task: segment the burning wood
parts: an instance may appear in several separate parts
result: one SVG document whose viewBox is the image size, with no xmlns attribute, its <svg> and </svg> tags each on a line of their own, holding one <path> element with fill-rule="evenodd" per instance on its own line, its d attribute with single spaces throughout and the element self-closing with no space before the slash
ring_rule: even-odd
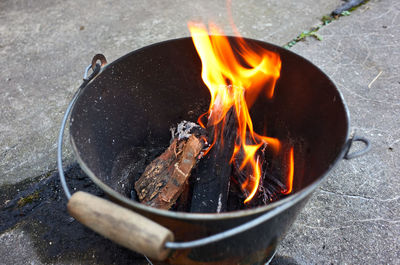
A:
<svg viewBox="0 0 400 265">
<path fill-rule="evenodd" d="M 173 132 L 173 140 L 167 150 L 150 164 L 135 185 L 139 199 L 145 204 L 163 209 L 170 209 L 179 198 L 179 205 L 174 209 L 185 209 L 190 207 L 190 212 L 222 212 L 228 209 L 228 201 L 233 202 L 238 201 L 229 192 L 238 192 L 242 205 L 249 204 L 253 198 L 261 198 L 264 204 L 274 199 L 275 194 L 288 194 L 292 192 L 294 163 L 292 147 L 289 155 L 288 172 L 283 181 L 277 178 L 266 176 L 268 162 L 264 153 L 265 148 L 278 157 L 286 157 L 286 148 L 281 148 L 281 142 L 277 139 L 257 134 L 254 130 L 249 110 L 262 91 L 267 98 L 273 98 L 275 84 L 280 75 L 281 63 L 279 54 L 257 47 L 250 47 L 242 38 L 232 47 L 228 38 L 224 37 L 221 31 L 212 25 L 209 33 L 203 25 L 189 24 L 193 42 L 202 62 L 202 79 L 210 91 L 211 98 L 209 110 L 200 117 L 208 116 L 207 126 L 204 126 L 199 118 L 199 124 L 208 131 L 208 135 L 204 132 L 200 134 L 193 133 L 189 127 L 193 127 L 193 123 L 182 123 L 178 125 L 177 132 Z M 202 150 L 205 146 L 203 138 L 212 143 L 205 152 L 204 157 L 200 160 Z M 230 179 L 233 179 L 233 186 L 230 190 Z M 188 179 L 191 174 L 191 185 L 188 184 Z"/>
<path fill-rule="evenodd" d="M 215 129 L 215 126 L 219 126 L 218 130 L 222 136 L 214 135 L 216 139 L 213 147 L 207 155 L 207 156 L 200 161 L 194 178 L 194 182 L 193 195 L 191 205 L 191 212 L 205 213 L 220 212 L 226 211 L 227 207 L 227 201 L 229 186 L 229 182 L 232 170 L 230 162 L 233 153 L 236 136 L 237 123 L 234 110 L 232 108 L 225 117 L 225 121 L 223 123 L 213 126 L 209 126 L 209 131 L 210 135 Z"/>
<path fill-rule="evenodd" d="M 150 163 L 146 168 L 143 174 L 135 184 L 135 189 L 141 202 L 150 206 L 162 209 L 170 209 L 187 186 L 188 179 L 192 170 L 196 163 L 199 155 L 204 146 L 204 143 L 200 136 L 195 134 L 189 134 L 188 131 L 180 130 L 179 127 L 183 127 L 182 123 L 178 127 L 178 131 L 176 136 L 166 151 Z"/>
</svg>

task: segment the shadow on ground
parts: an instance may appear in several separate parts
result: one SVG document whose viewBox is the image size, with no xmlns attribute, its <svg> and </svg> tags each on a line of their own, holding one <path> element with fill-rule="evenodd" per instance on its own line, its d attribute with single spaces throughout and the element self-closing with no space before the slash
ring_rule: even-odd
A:
<svg viewBox="0 0 400 265">
<path fill-rule="evenodd" d="M 32 240 L 32 244 L 41 262 L 46 264 L 50 263 L 79 261 L 80 264 L 130 264 L 143 265 L 148 263 L 142 255 L 119 246 L 90 230 L 68 215 L 66 207 L 67 201 L 60 184 L 57 171 L 50 175 L 38 177 L 39 182 L 22 183 L 7 193 L 7 198 L 14 197 L 9 201 L 4 195 L 0 199 L 0 204 L 4 206 L 0 209 L 0 234 L 12 229 L 17 228 L 28 233 Z M 75 163 L 66 170 L 66 177 L 69 187 L 78 190 L 83 190 L 100 197 L 105 197 L 104 192 L 98 189 Z M 289 257 L 276 256 L 270 265 L 297 265 L 296 261 Z M 0 188 L 0 194 L 5 194 L 7 186 Z"/>
<path fill-rule="evenodd" d="M 62 190 L 57 173 L 53 173 L 50 177 L 44 179 L 19 193 L 11 200 L 5 203 L 4 207 L 0 208 L 0 234 L 11 228 L 17 227 L 29 234 L 33 241 L 33 245 L 40 258 L 41 262 L 46 263 L 51 263 L 74 260 L 84 264 L 147 264 L 143 256 L 121 247 L 88 229 L 67 214 L 66 203 L 67 201 Z M 74 187 L 78 190 L 84 190 L 101 197 L 105 194 L 95 186 L 85 175 L 77 165 L 73 165 L 66 172 L 67 177 L 70 187 Z"/>
</svg>

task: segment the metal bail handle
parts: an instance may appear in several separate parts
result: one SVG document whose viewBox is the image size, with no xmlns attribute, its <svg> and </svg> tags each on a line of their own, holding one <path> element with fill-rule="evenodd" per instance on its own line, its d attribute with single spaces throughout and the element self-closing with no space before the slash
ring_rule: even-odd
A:
<svg viewBox="0 0 400 265">
<path fill-rule="evenodd" d="M 348 160 L 351 159 L 361 156 L 368 152 L 371 148 L 371 145 L 369 140 L 363 137 L 362 137 L 355 135 L 353 137 L 348 140 L 347 146 L 347 150 L 344 156 L 344 159 Z M 360 142 L 364 143 L 365 147 L 363 149 L 356 151 L 350 152 L 350 150 L 352 147 L 354 142 Z"/>
<path fill-rule="evenodd" d="M 57 165 L 59 173 L 61 185 L 68 200 L 71 198 L 71 193 L 67 185 L 63 169 L 62 160 L 62 155 L 63 137 L 67 120 L 72 109 L 76 101 L 81 90 L 99 73 L 101 69 L 107 62 L 105 56 L 101 54 L 97 54 L 93 57 L 91 65 L 87 66 L 84 74 L 83 81 L 81 85 L 75 93 L 66 110 L 63 118 L 59 133 L 57 148 Z M 89 75 L 90 68 L 93 72 Z M 96 63 L 100 60 L 101 64 Z"/>
</svg>

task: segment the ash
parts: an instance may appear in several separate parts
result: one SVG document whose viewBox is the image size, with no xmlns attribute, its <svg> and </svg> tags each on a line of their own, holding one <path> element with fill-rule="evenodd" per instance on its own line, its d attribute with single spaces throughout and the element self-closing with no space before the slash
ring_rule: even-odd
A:
<svg viewBox="0 0 400 265">
<path fill-rule="evenodd" d="M 201 127 L 197 124 L 196 123 L 184 120 L 177 125 L 177 128 L 170 128 L 172 139 L 171 137 L 171 141 L 172 143 L 173 139 L 178 138 L 178 140 L 186 139 L 190 137 L 193 133 L 193 129 L 200 129 Z"/>
</svg>

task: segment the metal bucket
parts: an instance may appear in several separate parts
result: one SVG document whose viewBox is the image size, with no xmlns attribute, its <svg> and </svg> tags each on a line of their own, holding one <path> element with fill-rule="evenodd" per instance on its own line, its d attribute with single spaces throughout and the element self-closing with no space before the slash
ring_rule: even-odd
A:
<svg viewBox="0 0 400 265">
<path fill-rule="evenodd" d="M 168 252 L 163 262 L 170 264 L 265 264 L 274 254 L 277 246 L 312 193 L 336 163 L 343 158 L 348 151 L 353 140 L 349 138 L 349 114 L 341 94 L 333 83 L 321 70 L 305 59 L 285 49 L 260 41 L 245 39 L 249 43 L 279 53 L 282 61 L 281 75 L 277 83 L 273 100 L 259 99 L 250 111 L 256 130 L 263 130 L 266 123 L 273 137 L 283 138 L 291 137 L 300 143 L 295 151 L 296 162 L 294 180 L 294 194 L 265 206 L 239 211 L 216 214 L 200 214 L 166 211 L 145 206 L 129 198 L 132 180 L 119 169 L 135 157 L 135 147 L 150 145 L 167 146 L 170 139 L 169 128 L 184 120 L 194 120 L 208 109 L 209 93 L 201 78 L 201 64 L 190 38 L 183 38 L 155 44 L 130 53 L 109 64 L 98 73 L 99 65 L 74 97 L 64 119 L 59 142 L 59 167 L 62 177 L 61 153 L 62 133 L 71 108 L 70 127 L 71 144 L 77 160 L 84 171 L 116 203 L 155 222 L 171 231 L 175 241 L 163 243 Z M 229 37 L 233 45 L 236 37 Z M 368 145 L 368 140 L 357 138 Z M 94 57 L 93 67 L 98 58 Z M 130 155 L 120 156 L 125 153 Z"/>
</svg>

